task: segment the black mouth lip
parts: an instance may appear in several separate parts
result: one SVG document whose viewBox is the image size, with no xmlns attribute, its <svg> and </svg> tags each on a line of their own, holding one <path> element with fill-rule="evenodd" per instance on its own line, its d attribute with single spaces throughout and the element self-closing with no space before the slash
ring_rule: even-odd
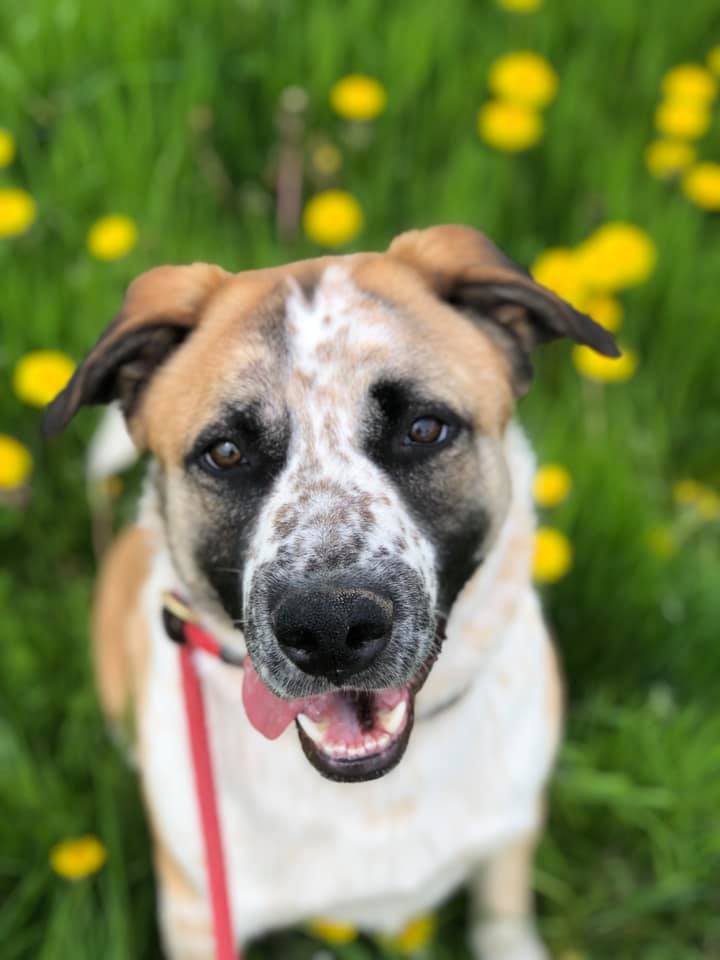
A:
<svg viewBox="0 0 720 960">
<path fill-rule="evenodd" d="M 414 698 L 411 693 L 407 702 L 407 715 L 404 728 L 397 738 L 382 751 L 363 757 L 352 759 L 341 759 L 330 757 L 321 750 L 302 729 L 296 720 L 296 726 L 301 746 L 306 757 L 312 766 L 328 780 L 344 783 L 372 781 L 381 778 L 391 771 L 400 761 L 405 752 L 413 726 L 414 712 Z"/>
<path fill-rule="evenodd" d="M 332 757 L 323 752 L 305 732 L 296 719 L 295 723 L 302 749 L 309 763 L 324 777 L 332 782 L 349 783 L 366 782 L 379 779 L 393 770 L 401 760 L 407 748 L 414 723 L 414 698 L 426 681 L 441 650 L 445 635 L 446 620 L 443 618 L 438 621 L 430 652 L 420 669 L 408 686 L 407 713 L 404 727 L 397 737 L 383 750 L 367 756 L 350 759 Z"/>
</svg>

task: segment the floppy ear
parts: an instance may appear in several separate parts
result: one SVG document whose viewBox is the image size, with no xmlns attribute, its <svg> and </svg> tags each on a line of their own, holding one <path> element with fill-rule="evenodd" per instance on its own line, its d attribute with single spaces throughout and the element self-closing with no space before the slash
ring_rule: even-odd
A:
<svg viewBox="0 0 720 960">
<path fill-rule="evenodd" d="M 201 263 L 185 266 L 161 266 L 144 273 L 129 286 L 120 311 L 105 330 L 95 346 L 77 369 L 66 387 L 46 409 L 43 426 L 46 436 L 54 436 L 64 429 L 81 406 L 106 403 L 118 399 L 126 418 L 130 418 L 137 408 L 144 389 L 152 375 L 189 333 L 197 322 L 205 304 L 215 290 L 230 274 L 218 267 Z"/>
<path fill-rule="evenodd" d="M 394 240 L 388 252 L 417 270 L 437 296 L 467 313 L 511 350 L 515 370 L 517 393 L 524 393 L 528 387 L 532 371 L 530 352 L 536 345 L 561 337 L 567 337 L 610 357 L 621 356 L 615 341 L 609 332 L 546 288 L 537 283 L 479 231 L 461 225 L 447 225 L 403 233 Z"/>
</svg>

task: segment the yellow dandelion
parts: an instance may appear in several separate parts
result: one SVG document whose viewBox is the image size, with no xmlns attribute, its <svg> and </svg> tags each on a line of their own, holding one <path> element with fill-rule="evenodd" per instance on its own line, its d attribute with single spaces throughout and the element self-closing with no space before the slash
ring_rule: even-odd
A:
<svg viewBox="0 0 720 960">
<path fill-rule="evenodd" d="M 715 491 L 707 487 L 697 500 L 696 505 L 699 514 L 702 519 L 710 521 L 720 518 L 720 495 Z"/>
<path fill-rule="evenodd" d="M 361 121 L 369 121 L 374 119 L 384 111 L 387 100 L 387 95 L 384 87 L 377 79 L 363 74 L 352 74 L 344 77 L 335 83 L 331 90 L 330 97 L 330 102 L 333 109 L 338 115 L 348 120 Z"/>
<path fill-rule="evenodd" d="M 432 914 L 424 914 L 411 921 L 400 933 L 393 935 L 385 935 L 379 938 L 380 942 L 386 949 L 406 956 L 410 956 L 424 950 L 434 938 L 437 926 L 436 916 Z"/>
<path fill-rule="evenodd" d="M 59 875 L 70 880 L 77 880 L 88 876 L 100 870 L 106 861 L 107 857 L 107 852 L 101 841 L 95 835 L 86 835 L 78 838 L 65 840 L 57 844 L 51 849 L 49 858 L 52 869 Z"/>
<path fill-rule="evenodd" d="M 705 103 L 694 101 L 688 101 L 673 98 L 661 102 L 655 112 L 655 125 L 658 131 L 667 137 L 683 140 L 697 140 L 705 134 L 710 124 L 710 113 Z"/>
<path fill-rule="evenodd" d="M 0 434 L 0 489 L 11 490 L 21 486 L 26 482 L 32 469 L 32 457 L 28 449 L 19 441 L 13 437 L 5 434 Z"/>
<path fill-rule="evenodd" d="M 16 151 L 16 146 L 14 138 L 12 134 L 8 129 L 0 127 L 0 168 L 8 167 L 13 162 Z"/>
<path fill-rule="evenodd" d="M 0 238 L 20 235 L 26 232 L 32 225 L 36 219 L 37 213 L 35 202 L 28 192 L 20 188 L 0 188 Z"/>
<path fill-rule="evenodd" d="M 342 153 L 336 146 L 330 143 L 321 143 L 312 151 L 311 158 L 311 163 L 314 171 L 323 176 L 331 176 L 339 171 L 342 165 Z"/>
<path fill-rule="evenodd" d="M 645 281 L 653 271 L 657 257 L 655 245 L 647 233 L 633 224 L 621 222 L 611 222 L 602 226 L 578 247 L 579 268 L 588 287 L 595 291 L 609 292 L 622 289 Z"/>
<path fill-rule="evenodd" d="M 121 258 L 130 253 L 137 243 L 138 233 L 136 223 L 130 217 L 120 214 L 111 214 L 98 219 L 91 227 L 87 235 L 87 247 L 92 256 L 99 260 L 106 261 L 113 261 Z"/>
<path fill-rule="evenodd" d="M 669 559 L 677 550 L 677 544 L 676 539 L 671 529 L 666 526 L 659 525 L 649 529 L 646 534 L 645 540 L 647 547 L 651 553 L 662 559 Z"/>
<path fill-rule="evenodd" d="M 684 170 L 694 162 L 697 151 L 693 145 L 679 140 L 659 139 L 649 144 L 645 151 L 645 164 L 652 175 L 660 179 L 667 179 L 675 176 Z"/>
<path fill-rule="evenodd" d="M 682 182 L 682 188 L 688 198 L 697 206 L 704 210 L 714 212 L 720 211 L 720 163 L 704 162 L 690 168 L 685 175 Z"/>
<path fill-rule="evenodd" d="M 567 537 L 559 530 L 548 527 L 539 527 L 535 534 L 535 538 L 533 562 L 533 576 L 536 581 L 543 583 L 553 583 L 565 576 L 572 566 L 573 555 L 572 546 Z"/>
<path fill-rule="evenodd" d="M 572 486 L 572 479 L 568 470 L 563 465 L 551 463 L 541 466 L 536 472 L 533 483 L 533 494 L 536 502 L 543 507 L 553 507 L 561 503 L 567 498 Z"/>
<path fill-rule="evenodd" d="M 600 383 L 619 383 L 628 381 L 634 376 L 638 363 L 636 353 L 624 347 L 619 358 L 611 358 L 596 353 L 592 348 L 582 345 L 573 347 L 572 356 L 573 362 L 579 373 L 589 380 Z"/>
<path fill-rule="evenodd" d="M 535 280 L 578 308 L 584 300 L 586 291 L 585 281 L 582 275 L 580 262 L 575 252 L 569 248 L 555 247 L 546 250 L 537 257 L 531 267 L 531 272 Z"/>
<path fill-rule="evenodd" d="M 599 294 L 590 296 L 582 303 L 582 310 L 589 315 L 599 324 L 613 333 L 620 329 L 623 319 L 623 307 L 618 299 L 610 295 L 603 295 Z"/>
<path fill-rule="evenodd" d="M 312 935 L 330 945 L 343 945 L 352 942 L 357 938 L 358 934 L 357 928 L 351 924 L 322 919 L 314 919 L 307 925 L 307 929 Z"/>
<path fill-rule="evenodd" d="M 343 190 L 326 190 L 315 195 L 306 204 L 303 214 L 303 227 L 308 237 L 320 246 L 331 247 L 343 246 L 353 240 L 363 227 L 363 214 L 360 205 L 354 196 Z"/>
<path fill-rule="evenodd" d="M 715 45 L 709 52 L 706 59 L 707 64 L 712 73 L 717 76 L 720 76 L 720 45 Z"/>
<path fill-rule="evenodd" d="M 481 107 L 477 116 L 477 128 L 479 136 L 492 147 L 503 152 L 518 152 L 526 150 L 537 144 L 543 136 L 543 119 L 535 110 L 519 104 L 500 100 L 488 101 Z"/>
<path fill-rule="evenodd" d="M 547 106 L 554 98 L 557 92 L 558 76 L 548 61 L 540 55 L 531 51 L 518 51 L 501 56 L 491 64 L 488 79 L 488 87 L 499 99 L 538 109 Z"/>
<path fill-rule="evenodd" d="M 51 350 L 37 350 L 25 354 L 16 364 L 13 373 L 13 389 L 19 399 L 32 406 L 42 407 L 50 403 L 65 386 L 74 372 L 75 366 L 72 360 L 62 352 Z"/>
<path fill-rule="evenodd" d="M 715 97 L 717 90 L 717 81 L 709 69 L 698 64 L 683 64 L 669 70 L 665 75 L 662 81 L 662 91 L 666 98 L 670 100 L 685 101 L 706 104 Z"/>
<path fill-rule="evenodd" d="M 703 494 L 707 488 L 702 484 L 690 478 L 686 478 L 676 482 L 673 486 L 672 491 L 673 499 L 677 504 L 682 506 L 695 504 Z"/>
<path fill-rule="evenodd" d="M 498 5 L 506 11 L 521 14 L 527 14 L 535 12 L 541 8 L 543 0 L 497 0 Z"/>
</svg>

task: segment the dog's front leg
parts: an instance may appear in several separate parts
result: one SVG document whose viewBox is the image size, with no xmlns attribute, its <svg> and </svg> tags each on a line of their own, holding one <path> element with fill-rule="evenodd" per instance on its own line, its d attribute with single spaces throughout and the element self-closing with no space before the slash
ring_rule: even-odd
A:
<svg viewBox="0 0 720 960">
<path fill-rule="evenodd" d="M 538 836 L 534 833 L 518 839 L 500 850 L 483 864 L 471 882 L 471 942 L 474 954 L 480 960 L 549 960 L 549 956 L 536 931 L 533 914 L 531 883 L 532 863 Z"/>
<path fill-rule="evenodd" d="M 195 887 L 164 845 L 156 838 L 155 851 L 155 863 L 158 892 L 159 920 L 165 955 L 169 960 L 214 960 L 214 943 L 210 905 L 204 892 Z"/>
</svg>

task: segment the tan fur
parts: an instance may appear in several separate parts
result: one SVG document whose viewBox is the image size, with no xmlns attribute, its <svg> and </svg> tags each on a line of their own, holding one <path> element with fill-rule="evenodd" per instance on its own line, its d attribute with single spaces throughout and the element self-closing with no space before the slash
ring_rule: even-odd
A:
<svg viewBox="0 0 720 960">
<path fill-rule="evenodd" d="M 129 623 L 135 614 L 141 590 L 149 573 L 151 548 L 149 533 L 139 526 L 131 526 L 121 532 L 110 548 L 100 568 L 96 589 L 92 628 L 96 682 L 103 710 L 110 721 L 119 724 L 126 715 L 133 686 Z"/>
</svg>

